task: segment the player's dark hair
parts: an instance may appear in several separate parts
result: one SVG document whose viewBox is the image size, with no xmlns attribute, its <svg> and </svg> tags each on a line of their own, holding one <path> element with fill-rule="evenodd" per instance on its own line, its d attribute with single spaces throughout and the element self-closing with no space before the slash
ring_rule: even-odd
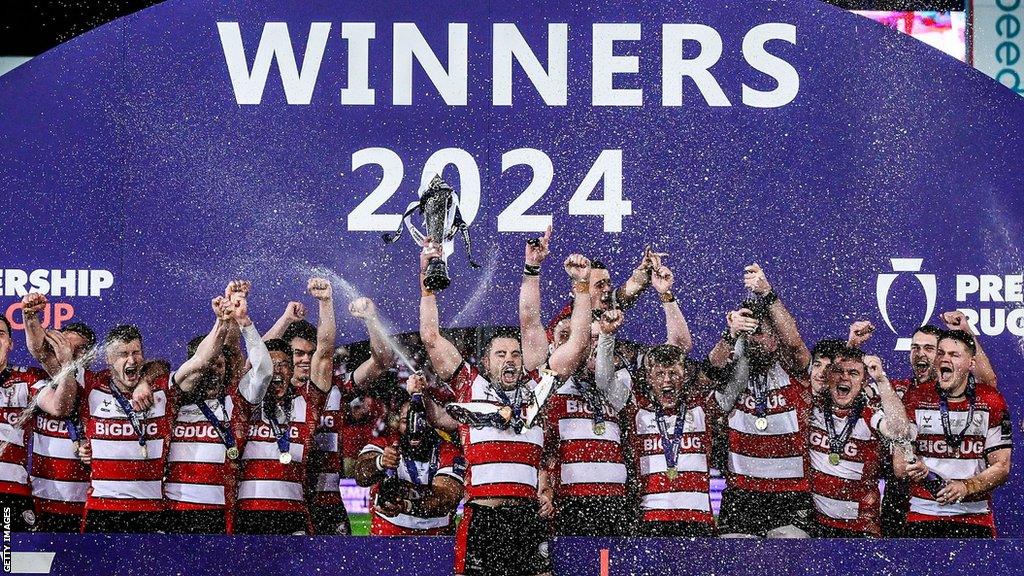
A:
<svg viewBox="0 0 1024 576">
<path fill-rule="evenodd" d="M 604 270 L 608 270 L 607 265 L 600 260 L 591 260 L 591 268 L 594 269 Z"/>
<path fill-rule="evenodd" d="M 917 333 L 921 333 L 927 335 L 934 336 L 938 339 L 943 334 L 943 330 L 935 326 L 930 324 L 926 324 L 916 329 L 912 335 L 916 335 Z"/>
<path fill-rule="evenodd" d="M 495 340 L 501 338 L 514 340 L 521 344 L 520 336 L 518 331 L 510 328 L 499 328 L 489 337 L 482 348 L 481 359 L 487 357 Z"/>
<path fill-rule="evenodd" d="M 290 324 L 285 330 L 282 339 L 290 344 L 296 338 L 300 338 L 311 342 L 315 344 L 317 341 L 317 328 L 312 324 L 305 320 L 300 320 Z"/>
<path fill-rule="evenodd" d="M 972 356 L 977 355 L 977 346 L 972 336 L 966 332 L 961 330 L 947 330 L 942 332 L 938 339 L 938 343 L 944 340 L 953 340 L 962 343 L 968 350 Z"/>
<path fill-rule="evenodd" d="M 290 361 L 293 353 L 292 348 L 288 342 L 282 339 L 276 338 L 268 340 L 265 342 L 268 352 L 280 352 L 286 354 Z"/>
<path fill-rule="evenodd" d="M 142 341 L 142 336 L 138 327 L 130 324 L 116 326 L 109 331 L 105 339 L 105 344 L 109 345 L 114 342 L 128 343 L 137 340 Z"/>
<path fill-rule="evenodd" d="M 680 347 L 668 344 L 664 344 L 650 348 L 645 355 L 645 364 L 647 368 L 657 365 L 671 365 L 684 363 L 685 355 Z"/>
<path fill-rule="evenodd" d="M 846 342 L 840 339 L 829 338 L 821 340 L 816 343 L 811 351 L 811 356 L 812 360 L 818 358 L 826 358 L 833 360 L 837 357 L 838 353 L 842 351 L 848 347 Z"/>
<path fill-rule="evenodd" d="M 86 324 L 82 322 L 73 322 L 64 325 L 61 329 L 62 334 L 70 332 L 80 335 L 84 339 L 85 339 L 88 346 L 92 346 L 96 344 L 96 336 L 94 331 Z"/>
</svg>

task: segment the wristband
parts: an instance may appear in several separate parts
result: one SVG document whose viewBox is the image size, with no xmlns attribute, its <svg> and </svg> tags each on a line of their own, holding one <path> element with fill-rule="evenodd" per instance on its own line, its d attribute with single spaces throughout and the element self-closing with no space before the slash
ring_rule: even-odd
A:
<svg viewBox="0 0 1024 576">
<path fill-rule="evenodd" d="M 580 281 L 573 281 L 573 292 L 580 294 L 589 293 L 589 280 L 584 280 Z"/>
<path fill-rule="evenodd" d="M 660 293 L 659 298 L 662 303 L 671 303 L 676 301 L 675 297 L 671 291 L 667 291 L 664 293 Z"/>
<path fill-rule="evenodd" d="M 539 276 L 541 268 L 541 266 L 539 265 L 524 264 L 524 268 L 523 273 L 524 276 Z"/>
<path fill-rule="evenodd" d="M 375 460 L 375 465 L 378 471 L 382 471 L 384 470 L 383 461 L 383 453 L 379 453 L 381 454 L 378 454 Z"/>
<path fill-rule="evenodd" d="M 778 301 L 778 297 L 774 290 L 775 289 L 770 289 L 765 295 L 761 297 L 762 304 L 767 307 L 773 304 Z"/>
</svg>

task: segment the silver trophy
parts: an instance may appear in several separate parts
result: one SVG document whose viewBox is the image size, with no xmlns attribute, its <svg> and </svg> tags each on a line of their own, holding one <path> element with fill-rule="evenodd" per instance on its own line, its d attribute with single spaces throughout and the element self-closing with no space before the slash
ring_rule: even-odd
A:
<svg viewBox="0 0 1024 576">
<path fill-rule="evenodd" d="M 471 242 L 467 224 L 462 217 L 459 207 L 459 199 L 454 189 L 438 174 L 431 181 L 427 189 L 418 200 L 410 203 L 403 216 L 403 223 L 396 232 L 383 235 L 384 241 L 389 244 L 395 242 L 401 235 L 403 228 L 407 228 L 413 238 L 420 246 L 424 246 L 427 235 L 442 246 L 442 257 L 435 257 L 428 262 L 424 279 L 424 287 L 432 291 L 439 291 L 448 287 L 451 281 L 448 273 L 447 258 L 454 252 L 454 238 L 456 233 L 461 233 L 464 242 L 471 267 L 480 268 L 472 259 Z M 425 234 L 413 224 L 413 215 L 418 212 L 423 215 Z"/>
</svg>

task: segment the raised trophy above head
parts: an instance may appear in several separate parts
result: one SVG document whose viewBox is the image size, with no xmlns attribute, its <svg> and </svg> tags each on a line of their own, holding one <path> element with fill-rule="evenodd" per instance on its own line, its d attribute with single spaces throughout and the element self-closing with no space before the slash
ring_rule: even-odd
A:
<svg viewBox="0 0 1024 576">
<path fill-rule="evenodd" d="M 427 266 L 424 279 L 424 287 L 433 291 L 443 290 L 450 285 L 447 263 L 447 258 L 454 252 L 454 237 L 457 232 L 461 233 L 464 242 L 471 267 L 480 268 L 472 259 L 471 242 L 467 224 L 462 217 L 459 207 L 458 193 L 438 174 L 432 178 L 427 190 L 423 192 L 418 200 L 410 203 L 403 216 L 403 223 L 395 233 L 384 234 L 383 238 L 386 243 L 394 243 L 401 235 L 403 228 L 407 228 L 414 240 L 422 247 L 427 237 L 441 244 L 443 257 L 431 259 Z M 412 219 L 416 212 L 422 213 L 425 233 L 416 227 Z"/>
</svg>

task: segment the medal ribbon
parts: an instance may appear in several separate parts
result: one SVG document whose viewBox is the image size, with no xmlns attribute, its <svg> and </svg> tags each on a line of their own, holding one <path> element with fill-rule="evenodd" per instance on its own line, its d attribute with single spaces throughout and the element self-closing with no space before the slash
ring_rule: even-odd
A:
<svg viewBox="0 0 1024 576">
<path fill-rule="evenodd" d="M 753 390 L 755 402 L 755 415 L 759 418 L 766 416 L 767 410 L 768 382 L 768 374 L 756 375 L 752 376 L 751 381 L 753 385 Z"/>
<path fill-rule="evenodd" d="M 841 455 L 844 447 L 851 435 L 854 427 L 862 415 L 864 406 L 862 401 L 858 399 L 847 417 L 842 431 L 838 434 L 836 434 L 832 409 L 830 399 L 828 402 L 824 415 L 831 453 Z"/>
<path fill-rule="evenodd" d="M 677 409 L 676 419 L 673 433 L 670 437 L 664 414 L 660 406 L 655 406 L 656 421 L 662 441 L 662 445 L 667 467 L 667 469 L 675 469 L 677 464 L 678 456 L 685 420 L 685 415 L 681 410 Z"/>
<path fill-rule="evenodd" d="M 577 382 L 577 386 L 581 393 L 584 399 L 591 409 L 593 414 L 592 418 L 595 428 L 604 423 L 604 398 L 602 393 L 593 383 L 580 379 Z"/>
<path fill-rule="evenodd" d="M 114 397 L 122 411 L 128 418 L 133 429 L 138 436 L 138 443 L 142 450 L 146 448 L 147 441 L 144 428 L 138 413 L 133 408 L 113 382 L 111 382 L 109 387 Z"/>
<path fill-rule="evenodd" d="M 973 386 L 968 386 L 966 393 L 967 400 L 969 405 L 967 419 L 963 428 L 958 434 L 953 434 L 952 427 L 950 420 L 948 400 L 946 396 L 940 391 L 939 407 L 945 440 L 948 446 L 956 452 L 959 452 L 960 446 L 972 424 L 975 411 L 976 401 L 976 397 Z"/>
<path fill-rule="evenodd" d="M 82 434 L 78 427 L 79 422 L 75 419 L 70 417 L 63 420 L 70 440 L 74 443 L 80 443 Z"/>
<path fill-rule="evenodd" d="M 285 416 L 285 420 L 284 424 L 278 423 L 276 419 L 276 404 L 264 404 L 264 413 L 269 421 L 273 433 L 277 440 L 278 449 L 281 454 L 289 453 L 290 449 L 290 439 L 288 435 L 288 424 L 291 419 L 291 413 L 290 409 L 283 410 Z"/>
<path fill-rule="evenodd" d="M 214 411 L 210 409 L 205 400 L 200 399 L 197 403 L 198 407 L 217 432 L 225 446 L 229 449 L 236 446 L 236 439 L 233 433 L 228 426 L 220 421 L 217 417 Z M 224 403 L 222 397 L 221 402 L 221 406 L 225 406 L 225 416 L 227 416 L 226 404 Z"/>
<path fill-rule="evenodd" d="M 420 483 L 419 478 L 418 469 L 415 461 L 410 458 L 401 457 L 412 483 L 416 486 L 429 486 L 439 467 L 439 452 L 440 442 L 436 442 L 432 450 L 429 463 L 426 483 Z"/>
</svg>

